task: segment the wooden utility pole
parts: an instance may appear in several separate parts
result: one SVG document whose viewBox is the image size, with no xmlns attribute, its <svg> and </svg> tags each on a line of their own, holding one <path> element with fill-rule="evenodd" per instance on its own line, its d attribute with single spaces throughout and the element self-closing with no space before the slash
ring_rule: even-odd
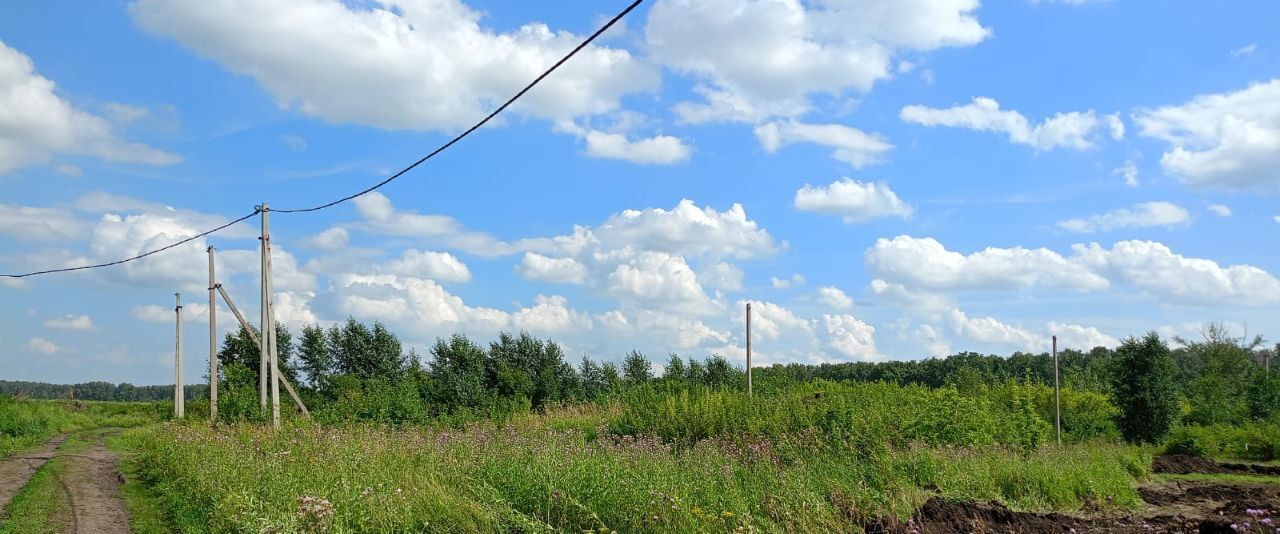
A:
<svg viewBox="0 0 1280 534">
<path fill-rule="evenodd" d="M 746 359 L 747 391 L 749 396 L 753 396 L 752 383 L 752 361 L 751 338 L 751 302 L 746 303 Z"/>
<path fill-rule="evenodd" d="M 261 348 L 262 344 L 259 338 L 254 332 L 250 325 L 230 298 L 228 294 L 221 284 L 216 284 L 215 287 L 241 326 L 247 334 L 255 347 Z M 309 411 L 304 404 L 296 392 L 283 374 L 277 375 L 278 381 L 286 390 L 293 399 L 299 411 L 306 417 L 310 417 Z"/>
<path fill-rule="evenodd" d="M 1062 441 L 1061 434 L 1060 386 L 1059 381 L 1059 365 L 1058 361 L 1056 335 L 1052 336 L 1052 352 L 1054 368 L 1054 390 L 1055 412 L 1055 433 L 1057 444 L 1061 445 Z"/>
<path fill-rule="evenodd" d="M 273 296 L 271 250 L 269 227 L 269 208 L 265 202 L 261 213 L 262 232 L 264 311 L 263 344 L 267 349 L 266 356 L 269 360 L 272 424 L 275 429 L 280 429 L 279 383 L 278 352 L 276 334 L 276 327 L 272 308 Z"/>
<path fill-rule="evenodd" d="M 181 303 L 180 293 L 175 293 L 176 340 L 175 349 L 175 359 L 174 414 L 175 418 L 182 419 L 184 415 L 183 360 L 182 326 Z"/>
<path fill-rule="evenodd" d="M 260 268 L 261 273 L 260 288 L 260 320 L 261 333 L 265 340 L 260 345 L 259 385 L 260 401 L 260 412 L 265 414 L 267 401 L 267 380 L 268 366 L 267 361 L 270 353 L 268 333 L 268 322 L 270 317 L 267 282 L 268 273 L 267 260 L 268 256 L 267 249 L 268 216 L 266 211 L 268 207 L 265 202 L 261 207 Z"/>
<path fill-rule="evenodd" d="M 217 304 L 215 292 L 216 279 L 215 272 L 214 247 L 210 246 L 207 249 L 208 258 L 209 300 L 208 304 L 209 324 L 209 399 L 210 421 L 217 422 L 218 402 L 217 389 L 218 379 L 216 312 Z"/>
</svg>

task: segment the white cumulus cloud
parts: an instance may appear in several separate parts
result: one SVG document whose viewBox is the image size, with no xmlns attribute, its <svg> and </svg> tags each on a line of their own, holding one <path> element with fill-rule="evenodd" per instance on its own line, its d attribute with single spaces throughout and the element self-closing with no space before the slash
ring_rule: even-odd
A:
<svg viewBox="0 0 1280 534">
<path fill-rule="evenodd" d="M 900 113 L 901 120 L 926 126 L 943 126 L 964 128 L 1005 134 L 1011 142 L 1030 146 L 1038 150 L 1050 150 L 1056 148 L 1087 149 L 1094 146 L 1091 136 L 1097 130 L 1108 126 L 1113 137 L 1123 137 L 1123 124 L 1101 119 L 1092 111 L 1058 113 L 1035 126 L 1019 112 L 1012 110 L 1002 110 L 996 100 L 985 97 L 975 97 L 971 103 L 943 109 L 914 105 L 904 107 Z"/>
<path fill-rule="evenodd" d="M 1076 233 L 1090 233 L 1110 231 L 1116 229 L 1187 225 L 1191 219 L 1190 213 L 1185 209 L 1173 203 L 1162 201 L 1135 204 L 1129 208 L 1124 208 L 1084 218 L 1073 218 L 1058 222 L 1057 227 Z"/>
<path fill-rule="evenodd" d="M 1184 104 L 1139 110 L 1132 115 L 1142 135 L 1166 142 L 1170 147 L 1161 157 L 1161 166 L 1169 173 L 1188 185 L 1231 189 L 1272 188 L 1280 184 L 1280 79 L 1251 85 L 1237 92 L 1199 95 Z"/>
<path fill-rule="evenodd" d="M 763 149 L 769 153 L 775 153 L 782 147 L 789 144 L 804 142 L 835 148 L 833 157 L 848 164 L 857 169 L 882 161 L 883 155 L 894 147 L 879 134 L 868 134 L 858 129 L 838 124 L 810 124 L 793 121 L 772 122 L 756 126 L 754 132 Z"/>
<path fill-rule="evenodd" d="M 278 104 L 330 122 L 354 123 L 390 129 L 451 130 L 468 125 L 536 77 L 584 38 L 534 22 L 503 32 L 482 25 L 483 13 L 456 0 L 396 1 L 351 4 L 335 0 L 248 0 L 232 3 L 167 0 L 137 0 L 129 9 L 135 21 L 148 32 L 173 38 L 176 42 L 236 73 L 250 76 L 274 97 Z M 622 49 L 591 45 L 524 97 L 513 109 L 521 114 L 555 120 L 616 110 L 623 95 L 657 88 L 658 74 Z"/>
<path fill-rule="evenodd" d="M 0 175 L 23 166 L 45 164 L 57 154 L 87 155 L 111 161 L 166 165 L 182 161 L 178 156 L 146 145 L 124 141 L 107 120 L 75 108 L 55 93 L 55 83 L 37 73 L 31 58 L 0 41 Z"/>
<path fill-rule="evenodd" d="M 795 194 L 794 205 L 798 210 L 841 215 L 846 223 L 855 223 L 875 218 L 893 216 L 905 218 L 912 214 L 913 209 L 903 201 L 883 182 L 862 182 L 845 178 L 824 186 L 803 185 Z"/>
<path fill-rule="evenodd" d="M 66 316 L 52 318 L 48 319 L 43 322 L 44 326 L 52 328 L 70 330 L 89 330 L 93 328 L 92 319 L 86 315 L 64 315 Z"/>
</svg>

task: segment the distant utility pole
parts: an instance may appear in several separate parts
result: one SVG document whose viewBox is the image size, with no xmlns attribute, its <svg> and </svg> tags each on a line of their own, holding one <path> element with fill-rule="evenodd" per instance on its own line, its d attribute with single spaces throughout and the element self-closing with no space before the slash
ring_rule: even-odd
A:
<svg viewBox="0 0 1280 534">
<path fill-rule="evenodd" d="M 176 340 L 175 351 L 175 378 L 174 399 L 175 403 L 174 414 L 175 418 L 182 419 L 184 415 L 183 361 L 182 348 L 183 350 L 182 337 L 182 318 L 181 311 L 182 307 L 180 293 L 175 293 Z"/>
<path fill-rule="evenodd" d="M 1062 441 L 1061 432 L 1060 388 L 1059 379 L 1059 365 L 1057 351 L 1057 345 L 1056 334 L 1052 338 L 1052 350 L 1054 369 L 1054 390 L 1055 412 L 1055 433 L 1057 444 L 1061 445 Z"/>
<path fill-rule="evenodd" d="M 210 245 L 207 249 L 208 258 L 209 300 L 208 306 L 209 322 L 209 405 L 211 422 L 216 422 L 218 409 L 217 382 L 218 375 L 217 346 L 216 315 L 217 304 L 215 291 L 216 287 L 214 247 Z"/>
<path fill-rule="evenodd" d="M 276 327 L 273 315 L 272 305 L 273 297 L 271 251 L 269 227 L 269 206 L 264 202 L 262 206 L 261 221 L 263 280 L 263 342 L 261 352 L 269 361 L 272 424 L 275 429 L 280 429 L 280 421 L 278 350 L 276 336 Z"/>
<path fill-rule="evenodd" d="M 746 303 L 746 363 L 747 391 L 749 396 L 753 396 L 752 385 L 752 361 L 751 338 L 751 302 Z"/>
</svg>

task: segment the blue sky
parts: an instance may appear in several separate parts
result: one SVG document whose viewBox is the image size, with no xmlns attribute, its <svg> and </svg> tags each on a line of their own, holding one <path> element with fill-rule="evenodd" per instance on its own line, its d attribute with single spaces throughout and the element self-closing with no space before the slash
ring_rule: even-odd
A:
<svg viewBox="0 0 1280 534">
<path fill-rule="evenodd" d="M 521 329 L 562 342 L 570 355 L 615 361 L 633 347 L 661 362 L 669 352 L 742 358 L 742 305 L 755 302 L 755 354 L 762 363 L 912 359 L 966 350 L 1000 353 L 1047 350 L 1048 336 L 1084 350 L 1150 330 L 1193 337 L 1204 321 L 1224 321 L 1238 334 L 1278 335 L 1279 267 L 1270 238 L 1280 226 L 1280 38 L 1273 32 L 1280 5 L 1245 1 L 1228 10 L 1201 2 L 1018 1 L 983 4 L 970 0 L 772 2 L 649 0 L 495 123 L 376 193 L 322 212 L 272 216 L 280 320 L 292 326 L 356 318 L 383 321 L 420 352 L 437 337 L 461 331 L 482 340 Z M 624 6 L 621 2 L 285 1 L 191 2 L 140 0 L 127 3 L 29 3 L 7 7 L 0 31 L 0 272 L 11 273 L 119 259 L 232 220 L 264 201 L 279 209 L 315 205 L 364 188 L 417 158 L 478 119 Z M 0 376 L 14 380 L 171 382 L 173 292 L 185 296 L 187 358 L 207 358 L 205 245 L 216 246 L 222 280 L 249 316 L 257 317 L 255 218 L 225 232 L 126 266 L 0 282 Z M 200 381 L 202 367 L 188 364 L 188 382 Z M 222 307 L 220 330 L 233 323 Z"/>
</svg>

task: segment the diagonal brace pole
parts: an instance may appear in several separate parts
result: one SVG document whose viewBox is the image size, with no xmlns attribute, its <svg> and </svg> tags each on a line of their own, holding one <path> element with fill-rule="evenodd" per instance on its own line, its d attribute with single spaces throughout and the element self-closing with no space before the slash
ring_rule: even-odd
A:
<svg viewBox="0 0 1280 534">
<path fill-rule="evenodd" d="M 243 329 L 246 331 L 256 347 L 261 347 L 261 342 L 241 313 L 231 300 L 228 294 L 220 283 L 214 286 L 221 295 L 223 299 L 239 322 Z M 283 374 L 278 375 L 280 384 L 283 385 L 289 394 L 294 400 L 297 407 L 305 417 L 310 418 L 310 414 L 300 398 Z"/>
</svg>

